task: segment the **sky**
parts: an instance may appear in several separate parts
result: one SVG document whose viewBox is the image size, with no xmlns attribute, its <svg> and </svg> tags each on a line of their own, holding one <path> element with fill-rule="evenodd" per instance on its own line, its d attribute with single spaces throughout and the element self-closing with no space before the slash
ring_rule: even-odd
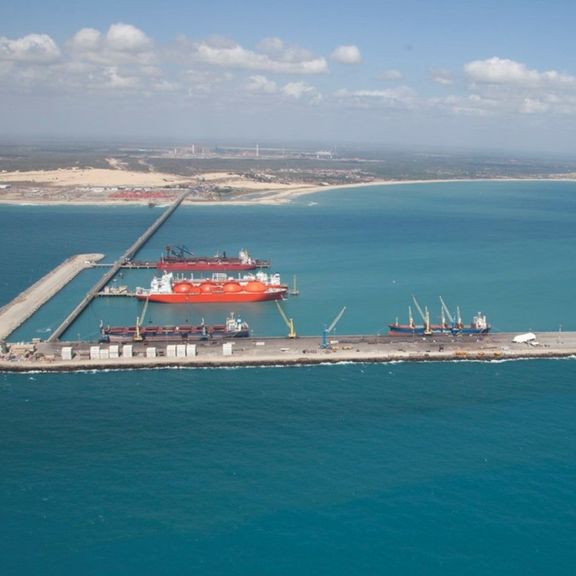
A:
<svg viewBox="0 0 576 576">
<path fill-rule="evenodd" d="M 323 142 L 332 146 L 366 143 L 394 147 L 426 147 L 530 151 L 571 154 L 576 124 L 576 2 L 569 0 L 361 0 L 343 2 L 319 0 L 232 0 L 115 0 L 1 0 L 0 5 L 0 137 L 100 138 L 187 143 L 236 140 L 251 142 Z"/>
</svg>

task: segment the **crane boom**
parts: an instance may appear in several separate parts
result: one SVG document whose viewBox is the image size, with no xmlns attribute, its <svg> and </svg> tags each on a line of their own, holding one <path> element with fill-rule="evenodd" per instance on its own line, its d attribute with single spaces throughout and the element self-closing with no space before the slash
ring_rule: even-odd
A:
<svg viewBox="0 0 576 576">
<path fill-rule="evenodd" d="M 293 319 L 289 319 L 281 306 L 278 301 L 275 301 L 277 307 L 280 314 L 287 326 L 289 330 L 288 338 L 295 338 L 296 336 Z"/>
<path fill-rule="evenodd" d="M 425 314 L 414 296 L 412 296 L 413 301 L 417 309 L 417 310 L 421 317 L 424 323 L 426 323 L 427 319 Z"/>
<path fill-rule="evenodd" d="M 441 304 L 442 308 L 444 311 L 448 319 L 451 324 L 454 324 L 454 320 L 453 317 L 445 303 L 442 297 L 441 296 L 439 297 Z"/>
<path fill-rule="evenodd" d="M 141 315 L 136 317 L 136 325 L 134 339 L 138 341 L 140 341 L 143 339 L 141 335 L 140 330 L 142 324 L 146 313 L 149 302 L 149 296 L 148 296 L 145 301 L 144 307 L 143 307 Z"/>
<path fill-rule="evenodd" d="M 330 347 L 328 343 L 328 335 L 335 327 L 343 315 L 346 309 L 346 306 L 344 306 L 329 326 L 324 328 L 322 335 L 322 340 L 321 349 L 329 349 Z"/>
<path fill-rule="evenodd" d="M 343 315 L 346 309 L 346 306 L 344 306 L 336 317 L 330 325 L 326 330 L 328 333 L 332 331 Z"/>
</svg>

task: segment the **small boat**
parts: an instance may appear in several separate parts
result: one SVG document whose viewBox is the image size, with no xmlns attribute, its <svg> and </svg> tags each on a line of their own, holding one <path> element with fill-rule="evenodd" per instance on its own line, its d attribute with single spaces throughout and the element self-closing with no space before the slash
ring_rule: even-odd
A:
<svg viewBox="0 0 576 576">
<path fill-rule="evenodd" d="M 261 268 L 269 268 L 271 264 L 269 260 L 253 259 L 246 250 L 240 250 L 238 257 L 228 257 L 225 251 L 221 254 L 218 253 L 214 256 L 196 256 L 184 246 L 174 248 L 166 245 L 165 252 L 161 258 L 156 264 L 156 268 L 169 271 L 176 270 L 211 271 L 209 270 L 232 271 L 255 270 Z"/>
<path fill-rule="evenodd" d="M 286 295 L 288 287 L 281 283 L 279 274 L 269 274 L 260 271 L 255 274 L 251 274 L 236 278 L 231 277 L 224 273 L 214 273 L 211 278 L 194 279 L 193 275 L 189 278 L 174 278 L 173 273 L 165 272 L 160 278 L 154 277 L 151 283 L 150 289 L 136 288 L 136 296 L 137 300 L 164 303 L 223 303 L 256 302 L 282 299 Z"/>
</svg>

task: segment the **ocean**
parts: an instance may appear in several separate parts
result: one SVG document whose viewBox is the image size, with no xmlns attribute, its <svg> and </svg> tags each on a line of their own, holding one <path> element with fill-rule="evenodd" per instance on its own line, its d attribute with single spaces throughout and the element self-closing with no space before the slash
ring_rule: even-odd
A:
<svg viewBox="0 0 576 576">
<path fill-rule="evenodd" d="M 576 362 L 571 360 L 324 366 L 288 368 L 82 372 L 77 374 L 0 374 L 0 507 L 3 531 L 0 575 L 133 574 L 287 575 L 292 574 L 572 574 L 576 568 L 576 457 Z M 295 274 L 301 294 L 283 305 L 301 334 L 316 335 L 346 306 L 334 334 L 385 332 L 388 322 L 405 319 L 413 295 L 434 314 L 439 314 L 439 295 L 452 307 L 459 306 L 466 321 L 482 310 L 496 331 L 576 330 L 572 290 L 576 280 L 576 184 L 567 182 L 466 182 L 373 187 L 317 193 L 284 206 L 182 207 L 139 254 L 142 259 L 159 257 L 165 245 L 186 245 L 199 255 L 247 248 L 255 257 L 268 258 L 288 282 Z M 1 306 L 68 256 L 82 252 L 102 252 L 113 260 L 160 214 L 152 208 L 0 206 Z M 18 330 L 12 339 L 46 337 L 101 272 L 87 271 Z M 84 313 L 65 338 L 95 337 L 99 323 L 133 323 L 141 309 L 134 301 L 99 299 Z M 230 306 L 149 306 L 148 321 L 222 320 Z M 257 334 L 284 334 L 287 329 L 272 303 L 235 307 Z M 149 283 L 152 271 L 130 271 L 117 281 L 132 287 Z"/>
</svg>

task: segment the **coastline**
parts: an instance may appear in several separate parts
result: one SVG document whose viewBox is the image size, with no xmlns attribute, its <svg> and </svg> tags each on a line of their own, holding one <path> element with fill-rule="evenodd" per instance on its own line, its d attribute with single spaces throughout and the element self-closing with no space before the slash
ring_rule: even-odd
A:
<svg viewBox="0 0 576 576">
<path fill-rule="evenodd" d="M 418 180 L 374 180 L 349 184 L 297 186 L 282 188 L 260 188 L 244 192 L 245 198 L 240 197 L 232 200 L 205 200 L 185 199 L 184 204 L 190 206 L 235 206 L 258 205 L 278 205 L 287 204 L 300 197 L 330 191 L 370 187 L 397 186 L 406 185 L 481 182 L 576 182 L 576 177 L 544 177 L 510 178 L 466 178 Z M 28 200 L 24 194 L 19 197 L 4 198 L 0 193 L 0 205 L 25 206 L 106 206 L 113 208 L 123 206 L 148 206 L 150 202 L 146 199 L 132 199 L 126 200 L 103 198 L 85 200 L 73 199 L 64 199 Z M 154 207 L 164 207 L 165 202 L 158 202 Z"/>
</svg>

